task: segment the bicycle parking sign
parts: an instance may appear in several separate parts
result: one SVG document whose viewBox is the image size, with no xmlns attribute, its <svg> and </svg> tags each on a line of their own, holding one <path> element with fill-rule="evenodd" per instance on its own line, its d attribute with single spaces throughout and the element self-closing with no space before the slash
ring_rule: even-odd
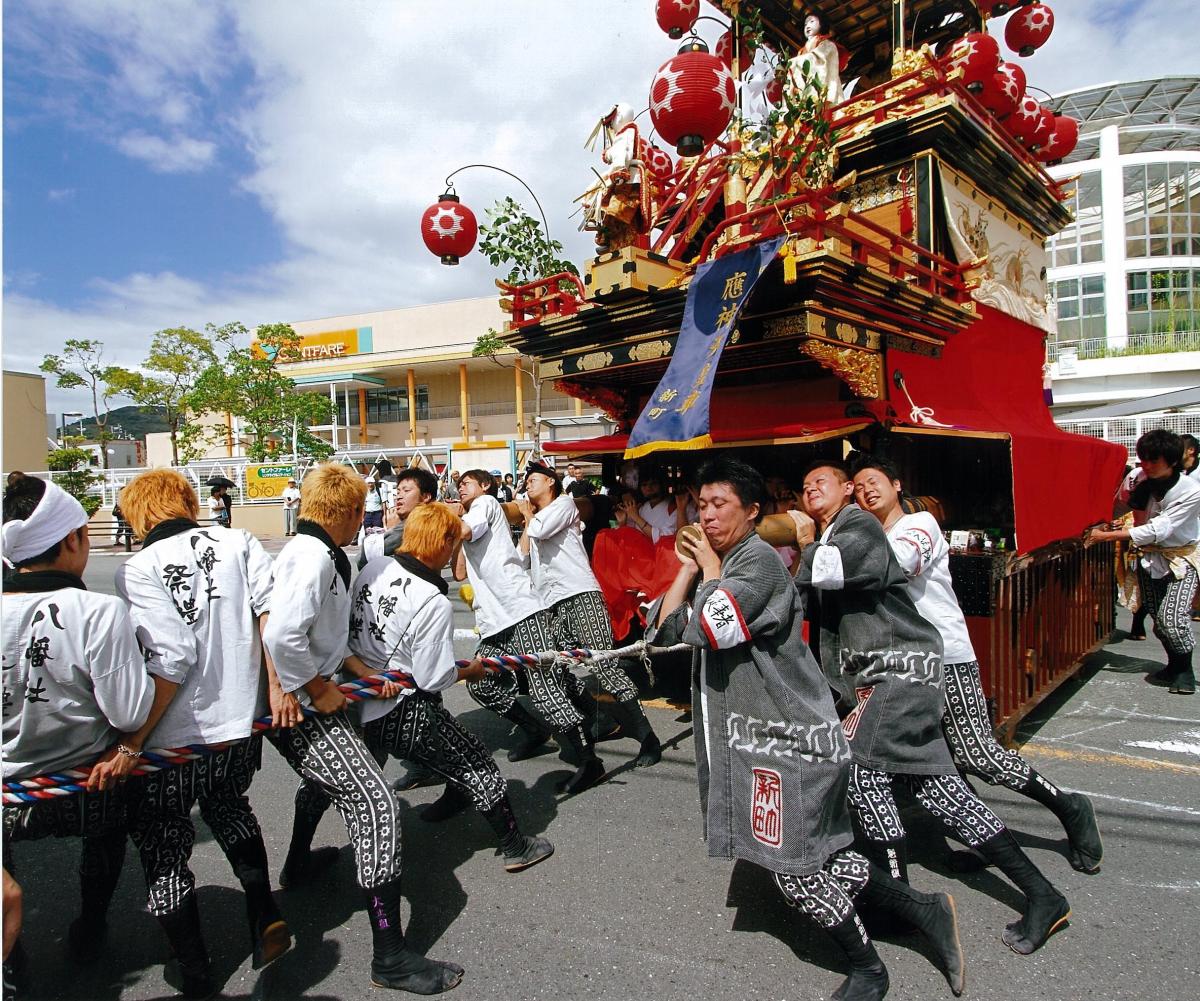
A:
<svg viewBox="0 0 1200 1001">
<path fill-rule="evenodd" d="M 295 475 L 293 465 L 267 464 L 252 464 L 245 467 L 246 485 L 246 495 L 253 500 L 280 498 L 288 480 Z"/>
</svg>

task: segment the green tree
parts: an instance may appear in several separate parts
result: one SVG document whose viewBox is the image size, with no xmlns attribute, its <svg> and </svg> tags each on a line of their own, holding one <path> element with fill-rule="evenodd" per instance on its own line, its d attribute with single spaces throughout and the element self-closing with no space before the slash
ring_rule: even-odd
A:
<svg viewBox="0 0 1200 1001">
<path fill-rule="evenodd" d="M 225 350 L 224 357 L 209 366 L 197 379 L 189 397 L 190 409 L 195 412 L 226 412 L 243 420 L 254 439 L 248 447 L 249 456 L 256 461 L 264 461 L 272 455 L 271 440 L 276 439 L 293 443 L 296 454 L 324 458 L 333 452 L 331 445 L 309 431 L 309 425 L 332 423 L 332 403 L 321 394 L 299 392 L 290 378 L 279 370 L 279 365 L 301 360 L 300 338 L 288 324 L 271 324 L 258 326 L 255 341 L 248 343 L 248 330 L 243 324 L 235 322 L 221 326 L 207 325 L 208 337 Z"/>
<path fill-rule="evenodd" d="M 93 485 L 103 481 L 103 477 L 90 469 L 90 454 L 87 450 L 76 447 L 65 447 L 50 451 L 48 457 L 48 469 L 64 474 L 54 479 L 57 485 L 77 499 L 90 518 L 101 505 L 102 501 L 101 497 L 91 493 L 90 489 Z"/>
<path fill-rule="evenodd" d="M 130 373 L 122 368 L 105 364 L 103 358 L 103 344 L 95 339 L 66 339 L 62 355 L 49 354 L 44 357 L 40 370 L 57 376 L 56 386 L 61 389 L 89 389 L 92 397 L 94 425 L 100 448 L 103 468 L 108 469 L 107 442 L 113 438 L 108 428 L 111 398 L 128 395 Z"/>
<path fill-rule="evenodd" d="M 572 262 L 562 257 L 563 244 L 549 238 L 541 223 L 532 217 L 512 197 L 505 197 L 486 212 L 487 223 L 479 228 L 483 237 L 478 247 L 494 267 L 509 267 L 504 279 L 510 283 L 525 283 L 563 272 L 579 275 L 578 269 Z"/>
</svg>

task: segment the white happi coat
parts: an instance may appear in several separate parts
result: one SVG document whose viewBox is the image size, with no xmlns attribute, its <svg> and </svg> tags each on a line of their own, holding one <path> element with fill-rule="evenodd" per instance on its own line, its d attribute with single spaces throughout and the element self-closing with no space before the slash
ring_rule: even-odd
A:
<svg viewBox="0 0 1200 1001">
<path fill-rule="evenodd" d="M 146 743 L 151 747 L 176 747 L 194 743 L 207 744 L 240 739 L 251 735 L 253 719 L 266 713 L 266 683 L 257 617 L 271 609 L 273 579 L 271 559 L 256 538 L 244 530 L 212 526 L 196 526 L 147 546 L 116 572 L 117 592 L 127 601 L 151 673 L 181 686 Z"/>
<path fill-rule="evenodd" d="M 475 594 L 474 602 L 477 628 L 481 637 L 486 639 L 499 633 L 543 609 L 543 604 L 534 591 L 522 557 L 512 541 L 509 524 L 499 503 L 495 498 L 485 495 L 475 499 L 463 518 L 472 531 L 472 538 L 462 544 L 470 582 Z"/>
<path fill-rule="evenodd" d="M 118 598 L 67 586 L 60 590 L 25 593 L 5 593 L 3 601 L 3 776 L 6 781 L 23 779 L 91 762 L 119 740 L 119 733 L 136 731 L 147 720 L 155 690 L 125 607 Z"/>
<path fill-rule="evenodd" d="M 373 671 L 395 670 L 410 674 L 421 691 L 431 693 L 443 691 L 456 683 L 457 675 L 453 646 L 453 609 L 443 590 L 430 581 L 433 572 L 405 565 L 397 558 L 381 557 L 370 560 L 355 582 L 351 601 L 350 648 Z M 371 699 L 359 704 L 363 724 L 387 715 L 412 690 L 406 690 L 393 700 Z"/>
<path fill-rule="evenodd" d="M 531 518 L 527 530 L 530 543 L 531 573 L 536 590 L 547 607 L 573 596 L 587 592 L 599 592 L 601 588 L 592 570 L 582 538 L 582 528 L 575 499 L 568 494 L 562 494 Z"/>
</svg>

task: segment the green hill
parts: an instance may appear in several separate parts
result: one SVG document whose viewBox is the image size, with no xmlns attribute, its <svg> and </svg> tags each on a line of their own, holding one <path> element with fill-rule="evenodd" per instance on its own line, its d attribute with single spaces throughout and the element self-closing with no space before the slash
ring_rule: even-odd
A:
<svg viewBox="0 0 1200 1001">
<path fill-rule="evenodd" d="M 148 433 L 169 431 L 162 408 L 129 406 L 113 409 L 110 413 L 108 427 L 111 435 L 115 427 L 122 429 L 115 437 L 144 440 Z M 82 431 L 78 421 L 72 419 L 67 426 L 71 435 L 80 435 L 93 440 L 95 432 L 95 421 L 89 417 L 82 420 Z"/>
</svg>

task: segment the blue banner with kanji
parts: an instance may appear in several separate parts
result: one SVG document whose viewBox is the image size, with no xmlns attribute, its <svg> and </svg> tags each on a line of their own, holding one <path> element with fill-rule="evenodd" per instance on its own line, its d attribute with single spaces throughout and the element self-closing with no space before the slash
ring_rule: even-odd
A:
<svg viewBox="0 0 1200 1001">
<path fill-rule="evenodd" d="M 659 450 L 699 449 L 710 446 L 710 399 L 715 373 L 724 347 L 737 322 L 739 313 L 759 277 L 776 255 L 785 237 L 781 236 L 699 266 L 689 287 L 681 329 L 670 364 L 631 431 L 624 457 L 634 458 Z"/>
</svg>

